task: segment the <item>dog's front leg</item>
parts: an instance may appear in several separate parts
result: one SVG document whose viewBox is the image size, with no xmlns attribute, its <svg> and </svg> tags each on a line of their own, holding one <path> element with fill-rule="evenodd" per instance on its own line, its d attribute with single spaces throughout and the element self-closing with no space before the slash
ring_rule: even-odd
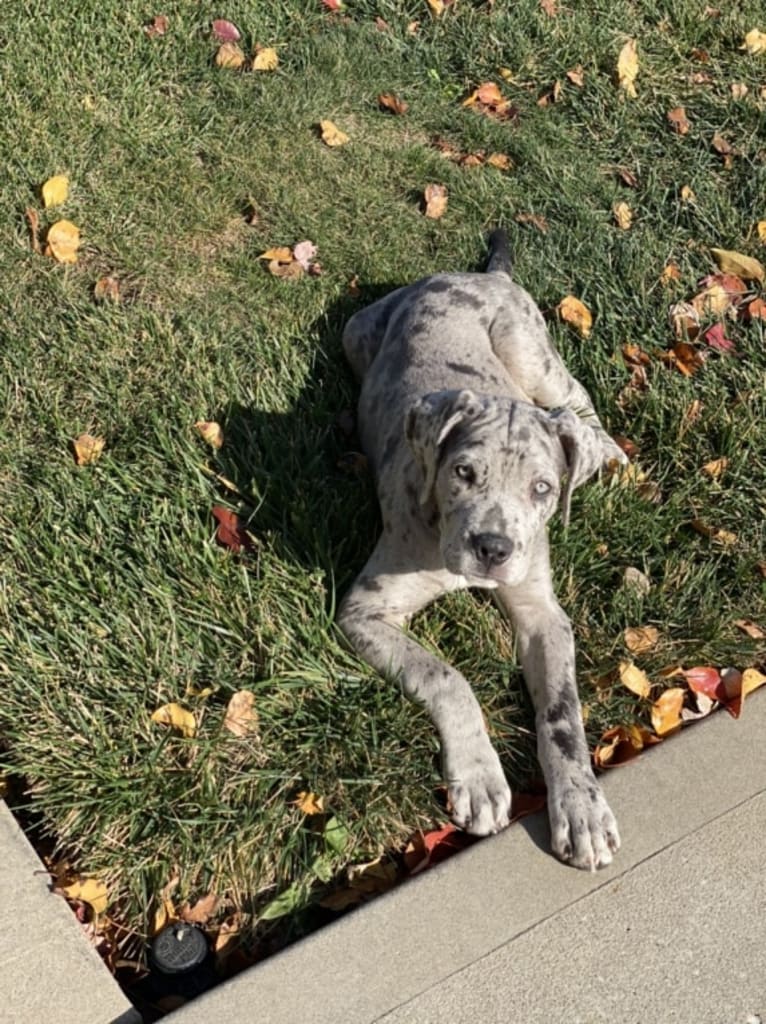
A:
<svg viewBox="0 0 766 1024">
<path fill-rule="evenodd" d="M 447 783 L 452 816 L 458 826 L 475 835 L 494 833 L 506 826 L 509 822 L 511 794 L 497 754 L 489 740 L 478 703 L 467 681 L 459 672 L 427 651 L 403 631 L 402 627 L 412 615 L 449 588 L 445 573 L 427 571 L 392 573 L 380 572 L 375 554 L 340 605 L 338 624 L 356 651 L 381 674 L 398 682 L 409 698 L 425 706 L 441 738 L 443 774 Z"/>
<path fill-rule="evenodd" d="M 576 685 L 574 645 L 570 622 L 556 600 L 550 584 L 546 544 L 545 549 L 523 586 L 498 588 L 498 598 L 512 620 L 526 683 L 535 706 L 538 754 L 545 778 L 553 851 L 559 858 L 580 868 L 592 870 L 608 865 L 620 844 L 616 822 L 592 770 L 582 720 L 581 708 Z"/>
</svg>

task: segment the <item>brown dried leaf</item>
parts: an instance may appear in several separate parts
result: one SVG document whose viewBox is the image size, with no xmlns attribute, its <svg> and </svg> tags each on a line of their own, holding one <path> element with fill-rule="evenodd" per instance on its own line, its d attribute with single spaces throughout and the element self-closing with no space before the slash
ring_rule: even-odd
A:
<svg viewBox="0 0 766 1024">
<path fill-rule="evenodd" d="M 655 744 L 660 741 L 646 729 L 634 725 L 613 727 L 604 732 L 594 752 L 593 757 L 595 766 L 599 768 L 616 767 L 633 759 L 647 746 Z"/>
<path fill-rule="evenodd" d="M 651 710 L 651 721 L 656 734 L 660 737 L 664 737 L 678 730 L 682 723 L 681 714 L 686 690 L 682 687 L 673 687 L 664 691 L 654 703 Z"/>
<path fill-rule="evenodd" d="M 381 109 L 396 115 L 402 115 L 406 113 L 408 109 L 408 104 L 404 101 L 400 99 L 393 93 L 381 93 L 378 97 L 378 104 Z"/>
<path fill-rule="evenodd" d="M 578 88 L 582 88 L 584 84 L 584 70 L 582 65 L 578 64 L 576 67 L 566 72 L 567 79 Z"/>
<path fill-rule="evenodd" d="M 642 654 L 654 649 L 658 642 L 660 634 L 658 629 L 653 626 L 646 626 L 644 627 L 627 627 L 624 632 L 624 640 L 626 646 L 631 653 L 638 654 Z"/>
<path fill-rule="evenodd" d="M 675 263 L 671 262 L 665 266 L 660 276 L 661 283 L 666 286 L 673 282 L 681 279 L 681 272 L 679 267 Z"/>
<path fill-rule="evenodd" d="M 732 83 L 730 87 L 732 96 L 732 98 L 736 101 L 740 100 L 746 97 L 749 91 L 747 86 L 743 83 Z"/>
<path fill-rule="evenodd" d="M 94 286 L 94 297 L 97 302 L 106 302 L 119 303 L 121 299 L 119 280 L 110 274 L 99 279 Z"/>
<path fill-rule="evenodd" d="M 216 449 L 220 449 L 223 445 L 224 441 L 224 435 L 221 427 L 216 421 L 198 421 L 193 424 L 207 444 Z"/>
<path fill-rule="evenodd" d="M 228 41 L 221 44 L 216 53 L 215 58 L 216 65 L 221 68 L 236 70 L 242 68 L 246 60 L 244 53 L 237 43 L 232 41 Z"/>
<path fill-rule="evenodd" d="M 591 332 L 592 324 L 592 315 L 586 306 L 578 298 L 568 294 L 556 307 L 559 318 L 574 327 L 583 338 L 588 338 Z"/>
<path fill-rule="evenodd" d="M 448 196 L 446 187 L 442 185 L 433 183 L 426 186 L 424 190 L 424 213 L 426 217 L 433 219 L 438 219 L 442 217 L 447 210 Z"/>
<path fill-rule="evenodd" d="M 734 533 L 718 527 L 713 527 L 701 520 L 696 518 L 691 521 L 692 528 L 697 532 L 724 547 L 733 547 L 738 541 L 738 536 Z"/>
<path fill-rule="evenodd" d="M 25 211 L 25 217 L 27 221 L 30 233 L 30 241 L 33 252 L 37 254 L 41 254 L 41 247 L 39 239 L 39 216 L 34 208 L 28 207 Z"/>
<path fill-rule="evenodd" d="M 541 215 L 525 212 L 518 212 L 514 218 L 516 222 L 524 224 L 529 224 L 533 226 L 542 233 L 547 233 L 549 226 L 545 217 Z"/>
<path fill-rule="evenodd" d="M 180 908 L 179 917 L 184 921 L 191 924 L 198 924 L 202 925 L 206 924 L 215 913 L 218 907 L 219 902 L 219 898 L 216 894 L 211 892 L 202 897 L 192 905 L 187 902 Z"/>
<path fill-rule="evenodd" d="M 702 466 L 702 471 L 708 475 L 712 479 L 719 479 L 727 467 L 729 461 L 727 457 L 722 457 L 708 462 Z"/>
<path fill-rule="evenodd" d="M 105 445 L 105 439 L 84 433 L 73 441 L 74 454 L 77 465 L 82 466 L 91 464 L 98 460 L 101 455 Z"/>
<path fill-rule="evenodd" d="M 154 38 L 164 36 L 168 30 L 169 26 L 169 20 L 167 16 L 163 15 L 155 15 L 151 21 L 144 25 L 143 30 L 147 37 Z"/>
<path fill-rule="evenodd" d="M 513 167 L 513 163 L 511 159 L 508 155 L 500 153 L 491 153 L 486 160 L 487 164 L 501 171 L 510 171 Z"/>
<path fill-rule="evenodd" d="M 312 815 L 324 813 L 324 798 L 308 791 L 300 791 L 293 803 L 304 815 Z"/>
<path fill-rule="evenodd" d="M 240 690 L 233 695 L 228 704 L 223 724 L 224 728 L 237 737 L 243 737 L 257 732 L 260 718 L 254 708 L 255 695 L 247 690 Z"/>
<path fill-rule="evenodd" d="M 667 119 L 671 127 L 677 134 L 684 135 L 688 133 L 690 129 L 690 122 L 688 121 L 684 107 L 680 106 L 669 111 L 667 115 Z"/>
<path fill-rule="evenodd" d="M 759 626 L 751 620 L 747 619 L 739 619 L 734 621 L 734 625 L 736 626 L 752 639 L 766 639 L 766 632 Z"/>
</svg>

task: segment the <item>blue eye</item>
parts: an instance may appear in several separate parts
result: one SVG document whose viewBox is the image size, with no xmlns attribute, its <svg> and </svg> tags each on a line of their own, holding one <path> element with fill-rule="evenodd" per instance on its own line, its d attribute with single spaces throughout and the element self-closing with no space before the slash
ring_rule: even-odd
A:
<svg viewBox="0 0 766 1024">
<path fill-rule="evenodd" d="M 459 463 L 455 465 L 453 472 L 460 480 L 469 483 L 473 483 L 475 479 L 475 473 L 473 469 L 469 464 Z"/>
<path fill-rule="evenodd" d="M 535 483 L 533 488 L 535 495 L 539 496 L 543 496 L 551 492 L 552 488 L 550 484 L 545 481 L 540 480 Z"/>
</svg>

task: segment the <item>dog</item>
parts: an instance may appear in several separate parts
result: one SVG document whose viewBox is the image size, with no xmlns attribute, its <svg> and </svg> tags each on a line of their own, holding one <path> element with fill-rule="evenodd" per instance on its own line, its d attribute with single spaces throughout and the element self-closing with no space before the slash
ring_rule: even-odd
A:
<svg viewBox="0 0 766 1024">
<path fill-rule="evenodd" d="M 572 491 L 598 471 L 626 457 L 602 427 L 587 391 L 571 376 L 554 348 L 541 314 L 530 295 L 513 281 L 507 234 L 499 228 L 489 236 L 489 258 L 485 273 L 440 273 L 401 288 L 355 314 L 344 328 L 343 348 L 361 387 L 358 411 L 359 434 L 376 483 L 384 527 L 376 548 L 339 607 L 338 624 L 354 650 L 381 674 L 398 682 L 407 696 L 425 706 L 439 734 L 451 816 L 459 827 L 478 836 L 495 833 L 509 824 L 511 792 L 469 683 L 459 672 L 424 649 L 402 629 L 413 615 L 443 594 L 469 587 L 490 589 L 512 624 L 525 680 L 535 707 L 538 754 L 546 782 L 552 849 L 561 860 L 591 871 L 609 864 L 620 843 L 616 822 L 591 768 L 575 678 L 572 626 L 556 599 L 552 586 L 546 525 L 559 505 L 567 524 Z"/>
</svg>

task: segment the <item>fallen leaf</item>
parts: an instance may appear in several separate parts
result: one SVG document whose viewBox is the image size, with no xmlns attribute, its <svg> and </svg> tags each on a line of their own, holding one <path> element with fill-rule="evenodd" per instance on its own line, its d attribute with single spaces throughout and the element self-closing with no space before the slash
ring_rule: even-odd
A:
<svg viewBox="0 0 766 1024">
<path fill-rule="evenodd" d="M 45 181 L 41 188 L 41 193 L 45 209 L 62 204 L 67 200 L 69 193 L 69 180 L 67 176 L 63 175 L 56 175 Z"/>
<path fill-rule="evenodd" d="M 303 240 L 295 245 L 292 250 L 292 258 L 299 263 L 305 271 L 309 271 L 313 259 L 316 255 L 318 250 L 314 243 L 309 240 Z"/>
<path fill-rule="evenodd" d="M 168 30 L 169 26 L 169 20 L 167 16 L 163 15 L 156 15 L 152 20 L 143 26 L 144 33 L 150 38 L 154 38 L 164 36 Z"/>
<path fill-rule="evenodd" d="M 571 295 L 566 295 L 556 307 L 559 318 L 563 321 L 573 326 L 583 338 L 588 338 L 591 332 L 592 324 L 592 315 L 586 306 L 578 299 Z"/>
<path fill-rule="evenodd" d="M 237 737 L 243 737 L 258 731 L 259 717 L 253 706 L 255 699 L 254 694 L 247 690 L 240 690 L 233 695 L 228 704 L 223 724 L 224 728 Z"/>
<path fill-rule="evenodd" d="M 293 262 L 293 252 L 291 247 L 285 246 L 281 246 L 268 249 L 257 257 L 258 259 L 288 263 Z"/>
<path fill-rule="evenodd" d="M 695 665 L 694 668 L 680 669 L 673 674 L 682 675 L 687 686 L 696 693 L 703 693 L 712 700 L 726 700 L 726 691 L 721 684 L 721 674 L 717 668 L 712 668 L 708 665 Z"/>
<path fill-rule="evenodd" d="M 638 180 L 636 176 L 629 168 L 623 167 L 617 167 L 616 169 L 619 176 L 623 183 L 629 187 L 634 189 L 638 189 Z"/>
<path fill-rule="evenodd" d="M 627 627 L 624 631 L 624 640 L 626 646 L 631 653 L 638 654 L 642 654 L 651 650 L 657 645 L 659 638 L 659 630 L 653 626 L 647 626 L 645 627 Z"/>
<path fill-rule="evenodd" d="M 202 437 L 205 442 L 215 449 L 219 449 L 223 446 L 224 440 L 223 430 L 217 422 L 213 421 L 197 421 L 194 425 Z"/>
<path fill-rule="evenodd" d="M 562 90 L 561 82 L 557 80 L 548 88 L 544 89 L 537 101 L 537 105 L 541 107 L 546 107 L 558 102 L 561 98 Z"/>
<path fill-rule="evenodd" d="M 59 220 L 48 229 L 46 240 L 46 255 L 52 255 L 59 263 L 72 264 L 77 263 L 77 251 L 80 245 L 80 233 L 78 227 L 68 220 Z"/>
<path fill-rule="evenodd" d="M 77 465 L 82 466 L 91 464 L 98 460 L 102 453 L 105 446 L 105 439 L 84 433 L 73 441 L 73 445 L 76 463 Z"/>
<path fill-rule="evenodd" d="M 448 196 L 446 187 L 442 185 L 433 183 L 426 186 L 423 196 L 424 204 L 424 213 L 426 217 L 433 219 L 438 219 L 442 217 L 447 210 Z"/>
<path fill-rule="evenodd" d="M 676 337 L 682 339 L 694 339 L 700 331 L 700 319 L 699 312 L 691 303 L 680 302 L 671 305 L 668 311 L 669 321 Z"/>
<path fill-rule="evenodd" d="M 547 233 L 549 226 L 545 217 L 541 215 L 527 212 L 520 212 L 515 215 L 514 220 L 519 223 L 525 224 L 529 224 L 533 226 L 542 233 Z"/>
<path fill-rule="evenodd" d="M 300 791 L 292 804 L 297 807 L 299 811 L 305 815 L 311 815 L 322 814 L 324 811 L 324 798 L 312 792 L 304 791 Z"/>
<path fill-rule="evenodd" d="M 684 688 L 674 687 L 664 691 L 653 704 L 651 710 L 651 719 L 654 730 L 658 736 L 664 737 L 678 730 L 682 725 L 681 714 L 685 693 Z"/>
<path fill-rule="evenodd" d="M 730 87 L 733 100 L 740 100 L 746 97 L 749 91 L 747 86 L 743 83 L 732 83 Z"/>
<path fill-rule="evenodd" d="M 236 42 L 223 42 L 217 51 L 215 57 L 215 62 L 218 67 L 235 70 L 242 68 L 246 61 L 244 53 Z"/>
<path fill-rule="evenodd" d="M 476 838 L 458 829 L 451 823 L 426 833 L 418 833 L 408 843 L 403 854 L 405 864 L 411 876 L 445 860 L 476 842 Z"/>
<path fill-rule="evenodd" d="M 212 507 L 212 513 L 218 524 L 215 537 L 218 542 L 235 553 L 253 550 L 255 546 L 251 537 L 237 515 L 229 509 L 218 505 Z"/>
<path fill-rule="evenodd" d="M 766 244 L 766 220 L 761 220 L 756 225 L 756 232 L 760 241 Z"/>
<path fill-rule="evenodd" d="M 275 49 L 268 47 L 257 47 L 251 64 L 253 71 L 273 71 L 278 67 L 279 61 L 278 55 Z"/>
<path fill-rule="evenodd" d="M 236 42 L 240 40 L 241 36 L 239 31 L 233 23 L 224 19 L 217 19 L 212 22 L 212 33 L 215 39 L 221 42 Z"/>
<path fill-rule="evenodd" d="M 713 136 L 711 142 L 712 148 L 722 157 L 722 161 L 725 169 L 730 169 L 733 165 L 733 158 L 735 154 L 734 148 L 720 133 L 716 132 Z"/>
<path fill-rule="evenodd" d="M 324 143 L 329 147 L 339 147 L 349 143 L 349 137 L 343 132 L 330 120 L 321 120 L 319 123 L 321 138 Z"/>
<path fill-rule="evenodd" d="M 346 873 L 346 885 L 320 900 L 319 905 L 328 909 L 340 911 L 364 901 L 370 897 L 387 891 L 393 887 L 398 877 L 398 867 L 385 855 L 368 863 L 349 866 Z"/>
<path fill-rule="evenodd" d="M 719 273 L 708 275 L 702 279 L 701 284 L 708 288 L 714 285 L 717 285 L 724 289 L 731 304 L 736 305 L 740 302 L 748 290 L 747 286 L 741 278 L 735 275 L 726 273 Z"/>
<path fill-rule="evenodd" d="M 646 698 L 650 695 L 651 689 L 651 683 L 646 673 L 631 662 L 623 661 L 619 664 L 618 674 L 620 682 L 628 689 L 637 696 L 641 698 Z M 627 636 L 628 630 L 626 630 L 626 644 L 627 642 Z"/>
<path fill-rule="evenodd" d="M 557 0 L 540 0 L 540 7 L 543 12 L 550 17 L 557 17 L 558 12 Z"/>
<path fill-rule="evenodd" d="M 578 88 L 582 88 L 584 84 L 584 71 L 583 66 L 578 64 L 576 67 L 566 72 L 567 79 Z"/>
<path fill-rule="evenodd" d="M 98 279 L 94 286 L 94 297 L 97 302 L 106 302 L 119 303 L 121 298 L 119 280 L 111 274 Z"/>
<path fill-rule="evenodd" d="M 105 912 L 109 903 L 108 893 L 105 883 L 93 878 L 82 878 L 72 883 L 61 887 L 60 891 L 69 899 L 83 902 L 89 905 L 94 915 L 99 916 Z"/>
<path fill-rule="evenodd" d="M 180 908 L 179 913 L 180 919 L 188 923 L 202 925 L 206 924 L 216 911 L 219 903 L 219 898 L 216 894 L 211 892 L 200 898 L 192 906 L 187 902 Z"/>
<path fill-rule="evenodd" d="M 725 336 L 723 325 L 718 323 L 705 330 L 702 334 L 702 340 L 709 346 L 720 351 L 732 351 L 734 348 L 734 343 Z"/>
<path fill-rule="evenodd" d="M 491 153 L 487 158 L 486 163 L 496 169 L 503 171 L 510 171 L 513 167 L 513 163 L 511 159 L 508 155 L 500 153 Z"/>
<path fill-rule="evenodd" d="M 500 119 L 514 119 L 518 117 L 519 111 L 508 99 L 504 98 L 498 85 L 493 82 L 485 82 L 475 89 L 462 103 L 463 108 L 475 106 L 482 113 Z"/>
<path fill-rule="evenodd" d="M 343 454 L 338 459 L 336 464 L 338 468 L 344 472 L 355 475 L 361 476 L 367 473 L 369 466 L 367 458 L 363 453 L 351 451 Z"/>
<path fill-rule="evenodd" d="M 683 722 L 691 722 L 708 716 L 717 706 L 717 702 L 704 694 L 695 692 L 690 690 L 688 695 L 690 703 L 696 704 L 696 708 L 691 707 L 687 704 L 681 709 L 681 717 Z"/>
<path fill-rule="evenodd" d="M 702 466 L 702 471 L 708 475 L 712 479 L 719 479 L 727 467 L 729 461 L 727 457 L 722 457 L 708 462 Z"/>
<path fill-rule="evenodd" d="M 766 33 L 762 32 L 755 27 L 745 35 L 744 40 L 740 48 L 751 55 L 756 55 L 766 52 Z"/>
<path fill-rule="evenodd" d="M 612 209 L 616 224 L 621 230 L 629 230 L 632 225 L 633 219 L 633 214 L 627 203 L 623 202 L 617 202 L 613 205 Z"/>
<path fill-rule="evenodd" d="M 736 534 L 719 527 L 713 527 L 701 520 L 697 519 L 693 519 L 690 524 L 694 530 L 702 535 L 707 537 L 716 543 L 724 547 L 732 547 L 738 542 L 738 538 Z"/>
<path fill-rule="evenodd" d="M 618 86 L 623 89 L 628 97 L 635 98 L 637 94 L 635 87 L 635 82 L 639 68 L 636 43 L 635 39 L 629 39 L 622 48 L 618 57 L 617 66 Z"/>
<path fill-rule="evenodd" d="M 593 759 L 595 766 L 599 768 L 616 767 L 633 759 L 646 747 L 660 742 L 659 738 L 640 726 L 632 725 L 628 726 L 620 725 L 609 729 L 604 732 L 593 753 Z"/>
<path fill-rule="evenodd" d="M 624 569 L 623 576 L 623 585 L 627 590 L 631 590 L 639 596 L 647 594 L 651 588 L 651 583 L 648 577 L 638 568 L 629 566 Z"/>
<path fill-rule="evenodd" d="M 751 620 L 747 619 L 735 620 L 734 624 L 747 635 L 753 639 L 766 639 L 766 632 L 759 626 Z"/>
<path fill-rule="evenodd" d="M 426 0 L 433 16 L 438 17 L 444 12 L 445 6 L 444 0 Z"/>
<path fill-rule="evenodd" d="M 196 721 L 192 712 L 175 703 L 168 703 L 155 710 L 151 716 L 151 721 L 160 724 L 169 726 L 186 738 L 192 738 L 196 733 Z"/>
<path fill-rule="evenodd" d="M 756 297 L 748 303 L 745 309 L 745 318 L 749 321 L 756 319 L 766 319 L 766 301 L 760 297 Z"/>
<path fill-rule="evenodd" d="M 671 282 L 680 280 L 681 276 L 680 268 L 676 264 L 671 262 L 665 266 L 660 276 L 660 280 L 663 285 L 669 285 Z"/>
<path fill-rule="evenodd" d="M 666 116 L 671 127 L 677 134 L 684 135 L 688 133 L 690 129 L 690 123 L 686 116 L 685 108 L 681 106 L 671 109 Z"/>
<path fill-rule="evenodd" d="M 408 109 L 408 104 L 400 99 L 395 95 L 391 93 L 381 93 L 378 97 L 378 104 L 381 109 L 389 112 L 395 115 L 402 115 L 406 113 Z"/>
<path fill-rule="evenodd" d="M 754 668 L 746 668 L 743 673 L 735 669 L 723 669 L 722 674 L 722 683 L 726 692 L 726 698 L 723 702 L 727 710 L 735 719 L 741 716 L 744 702 L 747 695 L 766 683 L 766 675 Z"/>
<path fill-rule="evenodd" d="M 680 199 L 685 203 L 692 204 L 696 202 L 696 195 L 689 185 L 683 185 L 680 191 Z"/>
<path fill-rule="evenodd" d="M 30 241 L 33 252 L 37 254 L 41 254 L 41 247 L 39 239 L 39 216 L 34 208 L 29 207 L 25 209 L 25 217 L 27 221 L 30 233 Z"/>
<path fill-rule="evenodd" d="M 735 275 L 746 281 L 751 280 L 763 281 L 765 276 L 764 268 L 758 260 L 735 251 L 711 248 L 711 252 L 721 271 Z"/>
</svg>

